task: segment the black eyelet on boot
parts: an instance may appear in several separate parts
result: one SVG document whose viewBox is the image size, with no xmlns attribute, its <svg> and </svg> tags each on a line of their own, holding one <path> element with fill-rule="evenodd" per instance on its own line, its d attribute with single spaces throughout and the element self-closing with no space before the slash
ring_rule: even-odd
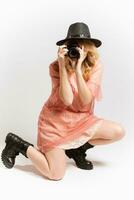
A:
<svg viewBox="0 0 134 200">
<path fill-rule="evenodd" d="M 93 165 L 91 161 L 85 159 L 86 155 L 86 153 L 85 153 L 87 149 L 92 148 L 95 146 L 93 145 L 92 145 L 87 142 L 88 143 L 86 143 L 83 145 L 75 149 L 71 149 L 65 150 L 65 154 L 70 158 L 74 159 L 75 162 L 78 168 L 89 170 L 93 169 Z"/>
<path fill-rule="evenodd" d="M 27 148 L 30 146 L 28 145 L 34 146 L 34 145 L 27 142 L 23 140 L 23 139 L 16 135 L 12 133 L 8 133 L 5 140 L 6 145 L 2 152 L 1 157 L 3 163 L 7 168 L 11 168 L 13 167 L 15 163 L 15 159 L 18 154 L 19 156 L 19 153 L 23 154 L 26 158 L 28 158 L 26 154 Z"/>
</svg>

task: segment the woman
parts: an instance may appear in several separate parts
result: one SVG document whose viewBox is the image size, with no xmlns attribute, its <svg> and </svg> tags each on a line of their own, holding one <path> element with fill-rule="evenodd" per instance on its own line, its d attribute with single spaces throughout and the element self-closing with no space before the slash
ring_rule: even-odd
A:
<svg viewBox="0 0 134 200">
<path fill-rule="evenodd" d="M 101 41 L 93 38 L 91 38 L 88 26 L 80 21 L 69 26 L 67 38 L 56 43 L 56 44 L 60 46 L 58 50 L 58 58 L 50 64 L 49 71 L 52 82 L 52 91 L 50 96 L 43 106 L 39 116 L 38 125 L 38 134 L 37 147 L 36 147 L 13 133 L 9 133 L 6 137 L 6 145 L 2 152 L 2 161 L 6 167 L 11 168 L 14 166 L 16 156 L 20 153 L 31 160 L 35 167 L 46 177 L 51 180 L 59 180 L 63 178 L 66 170 L 66 155 L 75 159 L 76 163 L 79 154 L 81 154 L 80 149 L 85 143 L 90 145 L 86 148 L 92 147 L 95 145 L 99 145 L 108 144 L 120 140 L 125 135 L 125 131 L 121 124 L 110 120 L 104 119 L 95 115 L 94 114 L 94 104 L 95 100 L 101 100 L 102 98 L 101 83 L 103 68 L 98 55 L 96 46 L 97 47 L 101 46 Z M 77 53 L 74 57 L 69 54 L 70 50 L 67 45 L 74 40 L 77 45 L 75 49 Z M 89 162 L 90 170 L 93 163 Z"/>
</svg>

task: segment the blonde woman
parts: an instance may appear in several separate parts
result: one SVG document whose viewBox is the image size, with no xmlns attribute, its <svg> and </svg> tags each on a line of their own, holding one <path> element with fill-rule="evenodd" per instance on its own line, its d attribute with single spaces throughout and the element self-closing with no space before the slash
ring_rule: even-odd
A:
<svg viewBox="0 0 134 200">
<path fill-rule="evenodd" d="M 103 67 L 98 54 L 97 49 L 101 44 L 100 40 L 92 38 L 91 37 L 88 26 L 82 22 L 77 22 L 70 25 L 67 36 L 65 39 L 55 43 L 59 45 L 58 54 L 58 58 L 51 63 L 49 67 L 49 72 L 52 83 L 52 90 L 50 96 L 43 106 L 40 113 L 38 123 L 38 130 L 37 145 L 36 147 L 32 144 L 24 140 L 20 137 L 12 133 L 8 133 L 5 140 L 6 145 L 2 152 L 2 161 L 7 168 L 12 168 L 14 165 L 16 156 L 20 153 L 32 161 L 33 165 L 40 171 L 43 176 L 51 180 L 59 180 L 64 177 L 66 169 L 66 155 L 70 158 L 74 159 L 78 167 L 84 169 L 93 169 L 93 164 L 85 159 L 86 153 L 85 155 L 86 150 L 95 146 L 98 145 L 108 144 L 119 140 L 124 137 L 125 133 L 123 126 L 119 123 L 99 117 L 94 114 L 95 99 L 98 101 L 102 99 L 101 81 L 102 79 Z M 72 48 L 68 46 L 75 42 L 76 46 Z"/>
</svg>

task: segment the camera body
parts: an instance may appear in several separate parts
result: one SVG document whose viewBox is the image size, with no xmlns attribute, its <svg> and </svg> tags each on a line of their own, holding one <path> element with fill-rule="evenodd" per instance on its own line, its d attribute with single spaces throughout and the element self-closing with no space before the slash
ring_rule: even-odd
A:
<svg viewBox="0 0 134 200">
<path fill-rule="evenodd" d="M 78 49 L 75 48 L 80 46 L 79 45 L 76 41 L 71 40 L 73 41 L 69 41 L 67 44 L 68 53 L 66 54 L 72 59 L 73 58 L 77 58 L 77 60 L 80 56 L 80 54 L 78 50 Z"/>
</svg>

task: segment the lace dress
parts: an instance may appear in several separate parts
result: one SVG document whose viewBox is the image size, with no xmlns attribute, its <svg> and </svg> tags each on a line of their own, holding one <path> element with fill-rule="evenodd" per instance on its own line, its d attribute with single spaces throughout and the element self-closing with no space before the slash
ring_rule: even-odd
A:
<svg viewBox="0 0 134 200">
<path fill-rule="evenodd" d="M 103 68 L 100 60 L 97 61 L 89 80 L 86 83 L 93 96 L 92 100 L 88 105 L 83 106 L 78 93 L 77 82 L 75 73 L 69 77 L 69 82 L 72 89 L 73 95 L 74 96 L 72 104 L 67 107 L 60 98 L 59 95 L 60 78 L 59 75 L 59 65 L 57 60 L 56 60 L 50 64 L 49 69 L 49 73 L 51 78 L 52 84 L 52 90 L 50 95 L 48 99 L 44 104 L 39 115 L 38 122 L 38 130 L 37 145 L 40 151 L 45 152 L 57 147 L 65 149 L 76 148 L 84 144 L 95 135 L 96 131 L 101 125 L 104 119 L 95 115 L 94 110 L 95 100 L 100 101 L 102 98 L 101 83 Z"/>
</svg>

